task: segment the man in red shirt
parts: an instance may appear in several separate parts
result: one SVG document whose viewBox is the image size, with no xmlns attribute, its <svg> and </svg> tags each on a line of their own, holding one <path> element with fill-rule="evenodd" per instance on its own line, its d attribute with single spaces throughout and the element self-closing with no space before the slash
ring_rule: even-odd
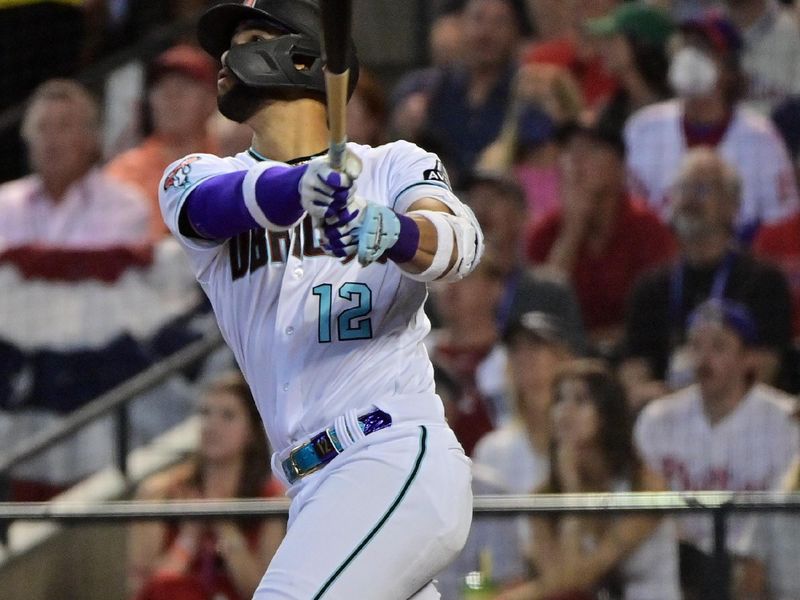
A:
<svg viewBox="0 0 800 600">
<path fill-rule="evenodd" d="M 544 265 L 561 273 L 570 279 L 576 290 L 591 343 L 603 353 L 612 350 L 621 339 L 627 299 L 631 288 L 638 275 L 655 266 L 669 261 L 675 255 L 676 245 L 670 229 L 626 191 L 625 148 L 619 131 L 600 122 L 596 125 L 570 124 L 561 133 L 562 208 L 546 217 L 528 232 L 527 254 L 532 263 Z"/>
</svg>

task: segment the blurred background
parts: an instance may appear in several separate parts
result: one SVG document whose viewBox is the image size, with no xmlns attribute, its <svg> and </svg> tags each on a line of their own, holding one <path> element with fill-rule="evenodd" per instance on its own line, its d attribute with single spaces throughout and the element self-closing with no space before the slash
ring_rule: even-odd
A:
<svg viewBox="0 0 800 600">
<path fill-rule="evenodd" d="M 348 138 L 372 146 L 403 138 L 438 154 L 458 195 L 474 210 L 486 237 L 486 256 L 476 271 L 461 282 L 431 285 L 426 309 L 433 327 L 426 342 L 449 421 L 473 461 L 475 494 L 680 492 L 688 501 L 700 491 L 767 492 L 789 499 L 800 483 L 797 399 L 800 383 L 800 3 L 789 0 L 353 0 L 354 36 L 363 72 L 348 108 Z M 249 396 L 180 249 L 161 221 L 156 188 L 167 164 L 193 151 L 232 155 L 249 148 L 251 131 L 216 112 L 217 64 L 197 47 L 195 21 L 213 2 L 197 0 L 0 0 L 0 502 L 281 498 L 284 492 L 271 474 Z M 687 517 L 629 514 L 587 515 L 567 512 L 523 518 L 479 515 L 461 558 L 439 578 L 442 598 L 501 598 L 669 600 L 673 598 L 800 598 L 798 512 L 730 514 L 714 532 L 711 513 Z M 64 527 L 14 520 L 0 513 L 0 598 L 249 599 L 255 586 L 242 562 L 266 566 L 283 533 L 283 520 L 146 522 Z"/>
</svg>

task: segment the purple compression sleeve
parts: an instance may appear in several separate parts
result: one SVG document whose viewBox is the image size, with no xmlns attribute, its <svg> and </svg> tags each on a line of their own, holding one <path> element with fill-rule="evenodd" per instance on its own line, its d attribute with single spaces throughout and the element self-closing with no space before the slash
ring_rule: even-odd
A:
<svg viewBox="0 0 800 600">
<path fill-rule="evenodd" d="M 250 213 L 245 202 L 242 187 L 247 171 L 238 171 L 214 176 L 200 183 L 190 194 L 186 201 L 185 210 L 189 221 L 197 233 L 208 239 L 226 239 L 260 226 Z M 280 227 L 287 227 L 299 220 L 303 213 L 298 186 L 300 179 L 305 172 L 306 165 L 295 167 L 285 167 L 277 166 L 269 169 L 260 175 L 255 184 L 257 203 L 269 221 Z"/>
</svg>

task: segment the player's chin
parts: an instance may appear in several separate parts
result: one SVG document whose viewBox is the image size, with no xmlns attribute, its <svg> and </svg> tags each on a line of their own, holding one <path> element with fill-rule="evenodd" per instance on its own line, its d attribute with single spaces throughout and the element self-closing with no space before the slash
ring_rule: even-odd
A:
<svg viewBox="0 0 800 600">
<path fill-rule="evenodd" d="M 266 104 L 267 100 L 264 94 L 256 90 L 251 89 L 238 83 L 235 83 L 225 91 L 220 90 L 217 99 L 218 109 L 222 115 L 231 120 L 240 123 L 246 122 Z"/>
</svg>

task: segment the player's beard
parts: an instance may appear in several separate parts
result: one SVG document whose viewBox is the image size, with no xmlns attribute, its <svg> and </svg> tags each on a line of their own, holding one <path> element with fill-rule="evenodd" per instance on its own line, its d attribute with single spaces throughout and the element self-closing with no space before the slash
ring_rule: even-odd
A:
<svg viewBox="0 0 800 600">
<path fill-rule="evenodd" d="M 239 123 L 243 123 L 250 119 L 256 113 L 268 102 L 269 98 L 265 91 L 252 88 L 246 86 L 240 82 L 236 82 L 228 91 L 218 97 L 217 101 L 219 110 L 221 114 L 231 120 Z"/>
</svg>

